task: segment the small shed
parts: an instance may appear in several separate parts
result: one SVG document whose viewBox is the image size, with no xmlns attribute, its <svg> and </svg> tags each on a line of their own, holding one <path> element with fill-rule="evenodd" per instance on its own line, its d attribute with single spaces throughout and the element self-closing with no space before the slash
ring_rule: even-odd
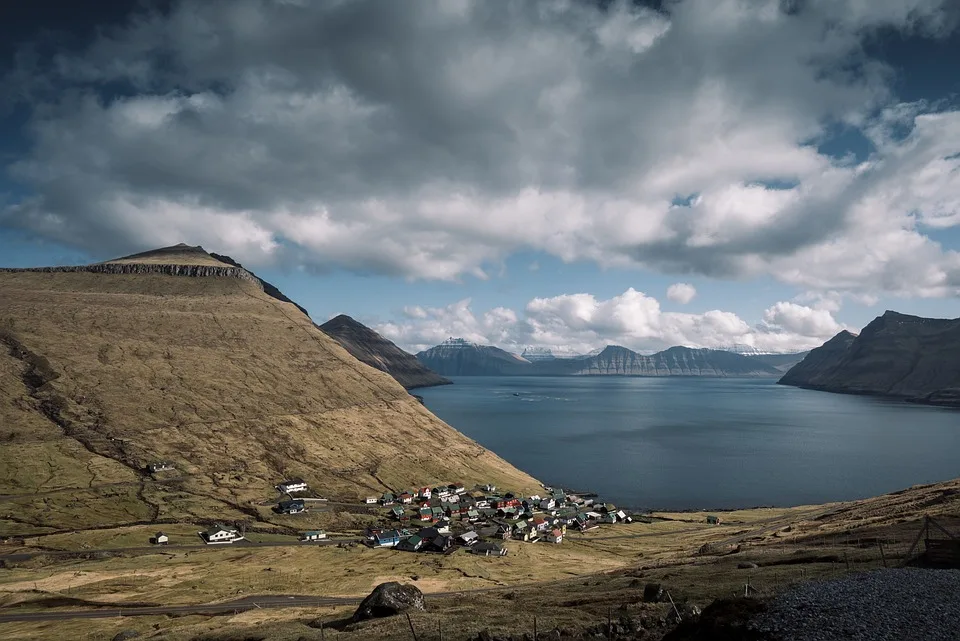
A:
<svg viewBox="0 0 960 641">
<path fill-rule="evenodd" d="M 708 515 L 706 518 L 706 522 L 711 525 L 717 525 L 721 524 L 721 518 L 716 515 Z"/>
<path fill-rule="evenodd" d="M 169 537 L 165 533 L 161 532 L 157 532 L 152 543 L 160 545 L 165 545 L 169 543 Z"/>
<path fill-rule="evenodd" d="M 313 541 L 326 539 L 327 535 L 325 531 L 321 530 L 315 531 L 307 531 L 301 534 L 300 539 L 302 541 Z"/>
</svg>

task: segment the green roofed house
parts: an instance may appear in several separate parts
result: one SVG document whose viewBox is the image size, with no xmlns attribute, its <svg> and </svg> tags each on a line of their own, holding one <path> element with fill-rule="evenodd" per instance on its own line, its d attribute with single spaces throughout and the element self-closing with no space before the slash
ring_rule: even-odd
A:
<svg viewBox="0 0 960 641">
<path fill-rule="evenodd" d="M 392 516 L 397 519 L 401 519 L 404 515 L 404 509 L 400 506 L 394 506 L 390 511 Z"/>
</svg>

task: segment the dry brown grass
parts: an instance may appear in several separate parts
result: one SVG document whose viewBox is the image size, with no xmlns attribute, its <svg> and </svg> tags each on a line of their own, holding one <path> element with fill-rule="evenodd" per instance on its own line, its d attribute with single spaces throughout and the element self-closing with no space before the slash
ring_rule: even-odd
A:
<svg viewBox="0 0 960 641">
<path fill-rule="evenodd" d="M 437 419 L 389 376 L 358 362 L 293 306 L 268 297 L 252 282 L 229 278 L 29 272 L 0 274 L 0 327 L 28 350 L 46 359 L 57 376 L 34 395 L 21 380 L 27 364 L 5 352 L 0 357 L 0 391 L 3 395 L 0 453 L 0 494 L 20 494 L 39 490 L 82 488 L 129 481 L 134 494 L 118 511 L 88 492 L 89 506 L 76 506 L 77 494 L 49 495 L 40 505 L 0 499 L 0 517 L 41 527 L 68 528 L 75 516 L 90 524 L 85 512 L 103 512 L 99 526 L 155 519 L 235 518 L 272 493 L 272 485 L 284 477 L 301 476 L 325 496 L 355 498 L 374 492 L 438 482 L 493 483 L 523 491 L 537 490 L 537 482 Z M 137 488 L 143 465 L 162 458 L 174 461 L 184 479 L 171 485 Z M 40 412 L 40 400 L 55 398 L 72 437 Z"/>
</svg>

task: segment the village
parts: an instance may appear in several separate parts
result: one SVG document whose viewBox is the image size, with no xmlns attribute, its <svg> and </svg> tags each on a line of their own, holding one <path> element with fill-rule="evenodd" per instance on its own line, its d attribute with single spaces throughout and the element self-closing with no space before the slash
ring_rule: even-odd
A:
<svg viewBox="0 0 960 641">
<path fill-rule="evenodd" d="M 637 517 L 609 503 L 603 503 L 587 492 L 583 495 L 544 485 L 543 495 L 523 496 L 488 484 L 468 489 L 461 482 L 366 497 L 361 505 L 366 508 L 373 506 L 385 508 L 377 525 L 365 528 L 363 543 L 372 548 L 385 548 L 403 552 L 449 554 L 458 549 L 484 556 L 505 556 L 508 552 L 505 541 L 515 541 L 528 543 L 561 544 L 568 531 L 584 532 L 606 524 L 632 523 Z M 307 483 L 300 479 L 290 479 L 277 484 L 275 488 L 282 496 L 272 510 L 277 514 L 294 515 L 308 513 L 310 502 L 326 502 L 324 498 L 297 498 L 292 495 L 310 492 Z M 246 534 L 240 529 L 217 523 L 209 529 L 198 533 L 203 542 L 211 545 L 228 544 L 243 541 Z M 320 530 L 301 531 L 299 542 L 332 543 L 327 532 Z M 162 545 L 167 544 L 170 538 L 159 531 L 151 542 Z"/>
</svg>

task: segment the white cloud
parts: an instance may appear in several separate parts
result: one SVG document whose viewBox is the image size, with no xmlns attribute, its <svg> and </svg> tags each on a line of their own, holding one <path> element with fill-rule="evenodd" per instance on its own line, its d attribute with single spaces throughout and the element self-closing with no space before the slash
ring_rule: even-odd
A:
<svg viewBox="0 0 960 641">
<path fill-rule="evenodd" d="M 696 289 L 693 285 L 686 283 L 676 283 L 669 286 L 667 290 L 667 298 L 672 301 L 681 304 L 687 304 L 693 300 L 696 295 Z"/>
<path fill-rule="evenodd" d="M 0 211 L 0 223 L 109 255 L 184 240 L 228 252 L 253 265 L 275 262 L 431 279 L 488 278 L 513 251 L 535 250 L 568 260 L 725 277 L 767 274 L 802 289 L 860 295 L 945 296 L 960 294 L 960 254 L 931 241 L 925 230 L 960 226 L 960 111 L 896 102 L 891 69 L 867 57 L 863 43 L 879 27 L 915 34 L 942 35 L 955 28 L 957 13 L 946 0 L 810 0 L 793 4 L 774 0 L 676 0 L 661 14 L 621 0 L 605 11 L 590 3 L 565 1 L 380 3 L 364 0 L 330 3 L 182 0 L 167 14 L 145 14 L 103 34 L 85 51 L 59 54 L 50 64 L 19 67 L 7 79 L 16 94 L 32 98 L 28 149 L 9 170 L 30 195 Z M 837 122 L 862 130 L 877 149 L 859 166 L 819 154 L 814 145 Z M 110 86 L 134 86 L 135 96 L 109 97 Z M 695 195 L 685 207 L 671 203 Z"/>
<path fill-rule="evenodd" d="M 509 309 L 497 308 L 478 316 L 470 309 L 470 300 L 463 300 L 446 307 L 425 309 L 425 315 L 403 321 L 380 324 L 375 328 L 391 340 L 414 352 L 426 349 L 449 337 L 462 337 L 477 343 L 495 345 L 517 353 L 528 347 L 545 347 L 561 352 L 584 353 L 613 343 L 642 351 L 653 351 L 676 345 L 695 347 L 722 348 L 739 344 L 775 352 L 799 351 L 816 347 L 846 327 L 835 320 L 829 310 L 812 308 L 789 302 L 779 302 L 765 310 L 761 324 L 752 326 L 734 313 L 718 310 L 698 314 L 663 312 L 657 300 L 631 288 L 621 294 L 602 301 L 587 293 L 570 294 L 530 300 L 521 315 Z"/>
</svg>

